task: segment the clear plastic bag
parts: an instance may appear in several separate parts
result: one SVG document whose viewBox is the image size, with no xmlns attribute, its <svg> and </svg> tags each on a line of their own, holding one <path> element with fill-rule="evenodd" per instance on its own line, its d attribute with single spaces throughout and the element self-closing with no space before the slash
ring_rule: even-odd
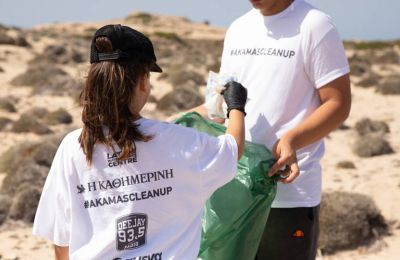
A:
<svg viewBox="0 0 400 260">
<path fill-rule="evenodd" d="M 226 118 L 227 112 L 227 107 L 221 94 L 221 92 L 225 89 L 224 86 L 227 82 L 232 81 L 236 81 L 236 77 L 223 74 L 219 74 L 212 71 L 210 71 L 207 83 L 205 98 L 205 106 L 207 110 L 210 119 L 219 118 Z"/>
</svg>

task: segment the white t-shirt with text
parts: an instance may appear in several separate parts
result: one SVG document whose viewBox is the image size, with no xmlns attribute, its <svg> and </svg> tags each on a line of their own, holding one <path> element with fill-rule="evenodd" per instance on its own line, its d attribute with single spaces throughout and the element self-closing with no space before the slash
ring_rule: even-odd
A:
<svg viewBox="0 0 400 260">
<path fill-rule="evenodd" d="M 33 234 L 47 238 L 58 246 L 69 246 L 70 260 L 105 259 L 130 259 L 134 260 L 145 259 L 163 260 L 172 259 L 196 259 L 199 250 L 201 233 L 201 220 L 204 204 L 214 191 L 234 178 L 237 166 L 237 145 L 232 135 L 224 135 L 217 138 L 197 132 L 192 129 L 147 119 L 141 119 L 136 122 L 143 133 L 154 136 L 149 142 L 135 142 L 137 152 L 124 161 L 117 161 L 119 152 L 100 144 L 95 146 L 92 167 L 87 167 L 86 158 L 78 141 L 81 130 L 73 131 L 64 138 L 56 154 L 44 187 L 35 218 Z"/>
<path fill-rule="evenodd" d="M 234 21 L 226 33 L 220 73 L 233 76 L 248 89 L 248 101 L 246 107 L 247 115 L 245 119 L 247 140 L 256 143 L 263 144 L 270 149 L 282 135 L 303 121 L 320 106 L 320 100 L 318 94 L 318 89 L 341 76 L 350 73 L 342 42 L 334 25 L 328 16 L 302 0 L 296 0 L 286 9 L 282 12 L 272 16 L 263 16 L 259 10 L 253 9 L 243 16 Z M 324 152 L 324 145 L 322 139 L 297 151 L 300 175 L 292 184 L 284 184 L 278 183 L 278 191 L 272 207 L 286 208 L 299 207 L 312 207 L 320 204 L 321 190 L 321 167 L 319 162 Z"/>
</svg>

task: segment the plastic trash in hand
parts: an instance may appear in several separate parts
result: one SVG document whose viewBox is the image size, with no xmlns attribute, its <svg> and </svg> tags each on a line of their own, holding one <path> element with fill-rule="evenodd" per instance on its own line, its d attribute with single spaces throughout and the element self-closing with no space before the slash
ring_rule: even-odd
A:
<svg viewBox="0 0 400 260">
<path fill-rule="evenodd" d="M 225 88 L 224 87 L 225 84 L 230 81 L 236 81 L 236 76 L 231 76 L 224 74 L 220 74 L 210 71 L 207 83 L 205 98 L 205 105 L 208 115 L 208 117 L 212 119 L 217 118 L 226 118 L 227 112 L 227 107 L 225 103 L 224 99 L 221 93 Z"/>
</svg>

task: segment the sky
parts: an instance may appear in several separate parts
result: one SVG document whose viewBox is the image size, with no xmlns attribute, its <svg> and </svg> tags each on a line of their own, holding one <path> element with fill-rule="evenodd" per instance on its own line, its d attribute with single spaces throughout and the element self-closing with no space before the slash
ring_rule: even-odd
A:
<svg viewBox="0 0 400 260">
<path fill-rule="evenodd" d="M 226 27 L 236 18 L 250 10 L 251 6 L 248 0 L 63 0 L 0 0 L 0 24 L 11 25 L 25 28 L 29 28 L 35 25 L 56 22 L 72 22 L 101 21 L 114 18 L 122 18 L 135 11 L 147 12 L 151 13 L 184 16 L 195 22 L 209 21 L 211 25 Z M 330 15 L 336 24 L 342 37 L 347 40 L 387 40 L 400 39 L 400 0 L 306 0 Z"/>
</svg>

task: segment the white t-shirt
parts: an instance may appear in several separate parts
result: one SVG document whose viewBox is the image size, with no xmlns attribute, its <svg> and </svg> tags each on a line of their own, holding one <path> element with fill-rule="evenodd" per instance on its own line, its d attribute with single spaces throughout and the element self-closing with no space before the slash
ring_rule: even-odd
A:
<svg viewBox="0 0 400 260">
<path fill-rule="evenodd" d="M 237 166 L 237 145 L 232 135 L 224 135 L 217 138 L 181 126 L 145 119 L 135 121 L 140 125 L 139 129 L 144 133 L 154 135 L 153 139 L 147 143 L 136 142 L 137 152 L 122 162 L 117 161 L 118 154 L 103 145 L 95 145 L 92 168 L 87 167 L 85 156 L 80 147 L 78 140 L 81 130 L 73 131 L 64 138 L 56 154 L 44 187 L 35 218 L 33 233 L 49 239 L 58 246 L 69 246 L 70 259 L 94 259 L 151 259 L 156 260 L 178 259 L 196 259 L 199 250 L 201 233 L 201 218 L 204 204 L 214 191 L 234 178 Z"/>
<path fill-rule="evenodd" d="M 320 106 L 320 100 L 318 96 L 318 89 L 341 76 L 350 73 L 342 42 L 333 23 L 328 16 L 302 0 L 296 0 L 287 9 L 276 15 L 264 17 L 258 10 L 254 9 L 232 23 L 226 34 L 220 72 L 236 77 L 248 90 L 248 101 L 246 107 L 246 139 L 255 143 L 263 144 L 270 149 L 279 138 L 290 129 L 296 126 Z M 278 191 L 272 207 L 286 208 L 297 207 L 311 207 L 319 204 L 321 195 L 321 168 L 319 162 L 324 152 L 324 145 L 322 140 L 301 149 L 297 152 L 298 160 L 301 172 L 299 177 L 291 184 L 278 184 Z"/>
</svg>

